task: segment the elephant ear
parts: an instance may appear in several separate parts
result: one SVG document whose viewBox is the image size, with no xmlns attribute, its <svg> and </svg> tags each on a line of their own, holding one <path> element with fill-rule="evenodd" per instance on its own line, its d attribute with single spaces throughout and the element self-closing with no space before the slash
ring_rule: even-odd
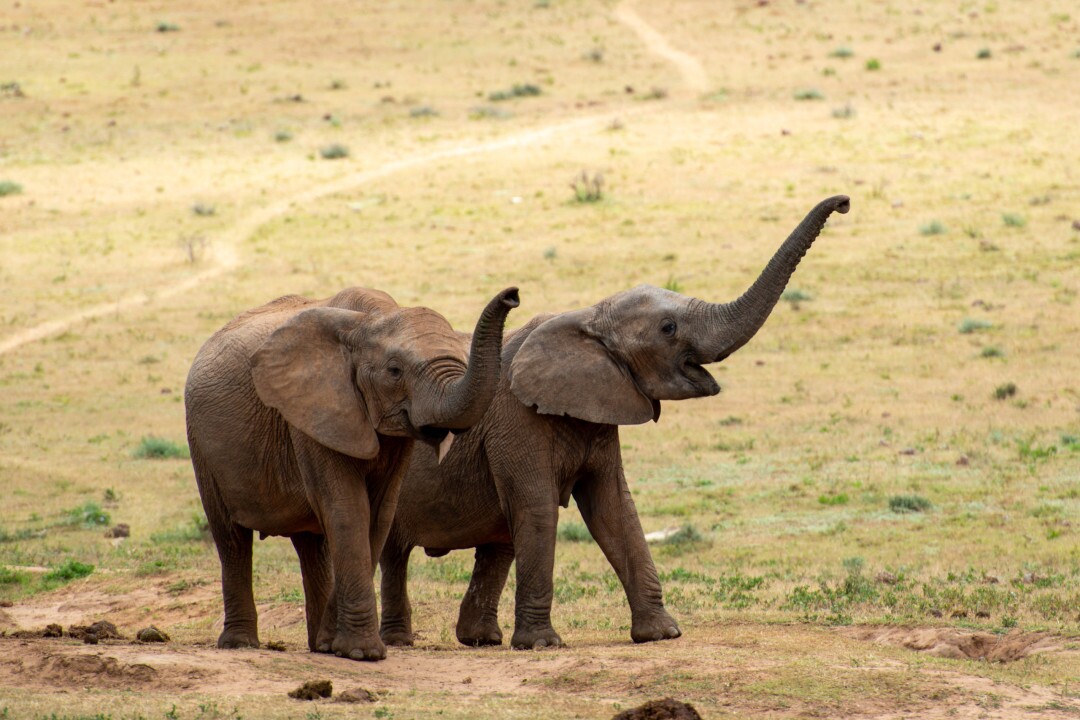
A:
<svg viewBox="0 0 1080 720">
<path fill-rule="evenodd" d="M 595 423 L 610 424 L 638 424 L 659 418 L 659 403 L 642 394 L 628 371 L 588 329 L 595 310 L 589 308 L 558 315 L 542 323 L 525 338 L 510 365 L 511 390 L 519 401 L 543 414 L 565 415 Z"/>
<path fill-rule="evenodd" d="M 354 458 L 369 459 L 377 456 L 379 444 L 374 427 L 365 410 L 363 399 L 353 380 L 353 370 L 342 337 L 366 318 L 366 314 L 335 308 L 319 307 L 302 311 L 274 331 L 251 357 L 252 376 L 256 390 L 263 403 L 278 410 L 287 422 L 325 446 Z"/>
</svg>

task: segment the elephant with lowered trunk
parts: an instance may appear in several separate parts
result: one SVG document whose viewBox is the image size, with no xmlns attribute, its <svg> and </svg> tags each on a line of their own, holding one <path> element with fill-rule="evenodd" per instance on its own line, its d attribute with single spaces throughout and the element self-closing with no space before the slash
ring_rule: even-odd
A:
<svg viewBox="0 0 1080 720">
<path fill-rule="evenodd" d="M 513 648 L 557 646 L 562 642 L 550 621 L 558 508 L 573 496 L 585 522 L 622 583 L 632 611 L 632 640 L 642 642 L 679 637 L 679 626 L 664 608 L 660 584 L 623 471 L 617 425 L 641 423 L 659 418 L 661 401 L 716 395 L 720 387 L 702 365 L 721 361 L 751 339 L 767 319 L 795 268 L 833 211 L 847 213 L 849 198 L 837 195 L 818 204 L 780 247 L 753 285 L 733 303 L 714 304 L 646 285 L 622 292 L 582 310 L 538 317 L 508 336 L 503 352 L 503 377 L 484 419 L 457 439 L 440 465 L 434 453 L 420 446 L 415 449 L 399 499 L 397 513 L 381 558 L 383 612 L 380 633 L 386 644 L 413 644 L 413 630 L 406 578 L 409 553 L 418 545 L 435 557 L 456 549 L 476 547 L 472 579 L 461 604 L 456 631 L 459 641 L 468 645 L 493 645 L 503 641 L 496 610 L 512 561 L 518 563 Z"/>
<path fill-rule="evenodd" d="M 252 589 L 252 534 L 290 536 L 299 557 L 305 595 L 309 649 L 371 661 L 385 657 L 385 647 L 379 636 L 373 574 L 393 517 L 402 477 L 414 440 L 444 446 L 451 430 L 463 431 L 481 420 L 499 381 L 503 326 L 508 311 L 519 304 L 516 287 L 501 292 L 483 310 L 470 345 L 441 315 L 427 308 L 400 308 L 386 293 L 352 287 L 325 301 L 288 296 L 240 315 L 210 338 L 194 359 L 185 390 L 188 438 L 198 487 L 221 562 L 226 623 L 217 643 L 224 648 L 258 646 L 256 609 Z"/>
</svg>

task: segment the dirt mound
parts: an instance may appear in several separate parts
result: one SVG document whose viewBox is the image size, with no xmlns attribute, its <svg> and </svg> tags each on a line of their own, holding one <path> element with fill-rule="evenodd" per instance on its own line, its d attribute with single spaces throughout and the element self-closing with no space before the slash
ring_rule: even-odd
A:
<svg viewBox="0 0 1080 720">
<path fill-rule="evenodd" d="M 669 698 L 658 700 L 650 701 L 636 708 L 619 713 L 611 720 L 701 720 L 701 716 L 691 705 Z"/>
<path fill-rule="evenodd" d="M 1014 631 L 1004 635 L 959 630 L 954 628 L 887 628 L 866 627 L 850 629 L 846 634 L 859 640 L 877 644 L 894 645 L 935 656 L 956 659 L 977 659 L 1004 663 L 1016 661 L 1035 653 L 1062 649 L 1062 639 L 1045 633 L 1026 633 Z"/>
<path fill-rule="evenodd" d="M 12 676 L 34 679 L 34 683 L 44 683 L 56 686 L 102 687 L 128 687 L 158 683 L 158 673 L 154 668 L 142 663 L 125 663 L 112 656 L 92 654 L 46 654 L 38 656 L 5 661 L 6 669 Z"/>
</svg>

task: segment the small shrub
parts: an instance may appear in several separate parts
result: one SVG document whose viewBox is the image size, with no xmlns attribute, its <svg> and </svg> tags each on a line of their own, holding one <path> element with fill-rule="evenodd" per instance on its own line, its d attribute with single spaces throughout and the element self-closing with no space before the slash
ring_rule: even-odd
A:
<svg viewBox="0 0 1080 720">
<path fill-rule="evenodd" d="M 162 21 L 157 23 L 155 28 L 156 32 L 161 33 L 180 32 L 180 26 L 174 22 Z"/>
<path fill-rule="evenodd" d="M 672 292 L 680 293 L 683 291 L 683 287 L 679 281 L 674 276 L 670 276 L 661 287 Z"/>
<path fill-rule="evenodd" d="M 811 101 L 822 100 L 826 97 L 820 91 L 814 88 L 798 89 L 794 94 L 794 99 L 798 101 Z"/>
<path fill-rule="evenodd" d="M 507 119 L 512 117 L 512 113 L 497 107 L 487 106 L 478 106 L 471 109 L 469 113 L 469 118 L 473 120 L 490 119 Z"/>
<path fill-rule="evenodd" d="M 329 89 L 334 91 L 346 89 L 348 84 L 343 80 L 339 79 L 335 79 L 330 82 Z"/>
<path fill-rule="evenodd" d="M 946 225 L 935 219 L 921 226 L 919 230 L 920 234 L 927 236 L 946 234 L 947 230 Z"/>
<path fill-rule="evenodd" d="M 875 58 L 870 58 L 866 63 L 864 68 L 868 71 L 877 71 L 881 69 L 881 64 L 879 60 Z"/>
<path fill-rule="evenodd" d="M 553 246 L 552 246 L 545 249 L 543 253 L 544 259 L 551 261 L 557 257 L 557 249 Z"/>
<path fill-rule="evenodd" d="M 90 501 L 81 506 L 65 511 L 65 515 L 68 517 L 66 524 L 75 525 L 80 524 L 86 527 L 102 526 L 110 524 L 111 520 L 109 513 L 105 511 L 95 502 Z"/>
<path fill-rule="evenodd" d="M 216 207 L 210 204 L 198 202 L 192 206 L 192 211 L 196 216 L 205 217 L 215 216 L 216 212 Z"/>
<path fill-rule="evenodd" d="M 588 173 L 584 170 L 571 182 L 570 186 L 574 192 L 574 200 L 579 203 L 594 203 L 600 201 L 603 197 L 603 188 L 604 180 L 603 176 L 600 172 L 596 172 L 590 177 Z"/>
<path fill-rule="evenodd" d="M 596 47 L 582 54 L 583 59 L 596 63 L 601 63 L 604 58 L 604 49 Z"/>
<path fill-rule="evenodd" d="M 995 346 L 987 346 L 982 349 L 980 356 L 984 358 L 1003 358 L 1005 354 L 1003 350 Z"/>
<path fill-rule="evenodd" d="M 701 542 L 706 538 L 690 523 L 684 525 L 677 531 L 664 540 L 662 544 L 675 546 L 692 544 Z"/>
<path fill-rule="evenodd" d="M 440 113 L 434 108 L 428 105 L 420 105 L 422 106 L 417 106 L 410 109 L 409 113 L 411 118 L 425 118 L 438 117 Z"/>
<path fill-rule="evenodd" d="M 0 197 L 11 195 L 20 194 L 23 190 L 23 186 L 16 182 L 9 180 L 0 180 Z"/>
<path fill-rule="evenodd" d="M 988 48 L 982 48 L 976 53 L 976 58 L 981 60 L 986 59 L 990 59 L 992 56 L 992 51 Z"/>
<path fill-rule="evenodd" d="M 668 97 L 669 92 L 666 88 L 659 86 L 653 86 L 650 91 L 641 97 L 644 100 L 662 100 Z"/>
<path fill-rule="evenodd" d="M 185 459 L 190 457 L 189 448 L 184 444 L 177 443 L 168 439 L 152 436 L 144 436 L 140 441 L 139 446 L 133 451 L 133 457 L 140 459 Z"/>
<path fill-rule="evenodd" d="M 852 118 L 856 115 L 856 111 L 851 104 L 846 104 L 832 109 L 832 117 L 839 119 L 848 119 Z"/>
<path fill-rule="evenodd" d="M 490 101 L 499 102 L 517 98 L 539 96 L 542 92 L 539 86 L 532 84 L 516 84 L 509 89 L 490 92 L 488 98 Z"/>
<path fill-rule="evenodd" d="M 179 238 L 177 243 L 184 255 L 186 260 L 190 264 L 196 264 L 202 259 L 209 244 L 209 242 L 205 236 L 192 234 L 194 235 L 184 235 Z"/>
<path fill-rule="evenodd" d="M 1015 383 L 1010 382 L 998 386 L 994 392 L 994 398 L 998 400 L 1004 400 L 1016 395 L 1018 389 Z"/>
<path fill-rule="evenodd" d="M 846 59 L 854 56 L 854 52 L 852 48 L 845 46 L 840 46 L 828 54 L 831 57 Z"/>
<path fill-rule="evenodd" d="M 990 322 L 982 319 L 965 318 L 959 325 L 959 332 L 962 334 L 971 334 L 979 331 L 991 329 L 994 325 Z"/>
<path fill-rule="evenodd" d="M 823 505 L 830 506 L 843 505 L 849 503 L 849 496 L 845 493 L 838 493 L 833 495 L 825 494 L 819 496 L 818 502 Z"/>
<path fill-rule="evenodd" d="M 890 510 L 897 513 L 905 513 L 924 512 L 930 509 L 932 505 L 928 499 L 918 495 L 898 495 L 890 498 L 888 502 Z"/>
<path fill-rule="evenodd" d="M 568 522 L 559 524 L 557 536 L 559 540 L 569 542 L 593 542 L 593 537 L 585 524 L 576 522 Z"/>
<path fill-rule="evenodd" d="M 31 577 L 29 573 L 22 571 L 11 569 L 7 567 L 0 567 L 0 585 L 25 585 L 29 584 Z"/>
<path fill-rule="evenodd" d="M 294 136 L 292 132 L 286 129 L 282 129 L 275 132 L 273 136 L 274 141 L 279 143 L 283 143 L 288 142 L 292 140 Z"/>
<path fill-rule="evenodd" d="M 1016 213 L 1004 213 L 1002 216 L 1003 223 L 1009 227 L 1024 227 L 1027 221 L 1025 217 Z"/>
<path fill-rule="evenodd" d="M 156 544 L 203 542 L 211 541 L 211 536 L 207 519 L 203 513 L 197 512 L 192 514 L 190 522 L 185 525 L 179 526 L 171 530 L 167 530 L 151 534 L 150 541 Z"/>
<path fill-rule="evenodd" d="M 781 296 L 781 301 L 790 303 L 793 310 L 799 310 L 801 303 L 811 301 L 813 296 L 797 288 L 791 288 L 784 291 Z"/>
<path fill-rule="evenodd" d="M 349 157 L 349 151 L 346 146 L 338 143 L 335 143 L 323 146 L 319 149 L 319 153 L 322 158 L 328 160 L 343 159 Z"/>
<path fill-rule="evenodd" d="M 88 576 L 95 570 L 94 566 L 70 559 L 42 576 L 42 580 L 47 583 L 67 582 Z"/>
</svg>

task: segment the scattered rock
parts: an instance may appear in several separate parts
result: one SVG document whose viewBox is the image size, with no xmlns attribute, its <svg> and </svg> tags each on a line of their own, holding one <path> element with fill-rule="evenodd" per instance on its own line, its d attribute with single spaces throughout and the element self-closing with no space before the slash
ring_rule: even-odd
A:
<svg viewBox="0 0 1080 720">
<path fill-rule="evenodd" d="M 152 625 L 138 631 L 136 637 L 140 642 L 151 643 L 161 643 L 168 642 L 170 638 L 166 633 Z"/>
<path fill-rule="evenodd" d="M 0 600 L 0 608 L 6 608 L 13 607 L 14 603 L 10 600 Z"/>
<path fill-rule="evenodd" d="M 125 538 L 130 536 L 130 528 L 128 524 L 124 523 L 120 523 L 104 532 L 104 537 L 109 538 Z"/>
<path fill-rule="evenodd" d="M 333 702 L 354 704 L 357 703 L 372 703 L 377 702 L 378 698 L 376 694 L 364 688 L 357 687 L 340 693 Z"/>
<path fill-rule="evenodd" d="M 68 635 L 73 638 L 85 640 L 86 636 L 93 635 L 95 640 L 116 639 L 122 638 L 114 624 L 106 620 L 100 620 L 88 626 L 83 626 L 73 625 L 68 627 Z"/>
<path fill-rule="evenodd" d="M 658 700 L 650 701 L 636 708 L 616 714 L 611 720 L 701 720 L 701 716 L 691 705 L 669 698 Z"/>
<path fill-rule="evenodd" d="M 287 650 L 286 646 L 284 642 L 279 640 L 273 640 L 266 643 L 265 648 L 272 651 L 283 652 Z"/>
<path fill-rule="evenodd" d="M 42 637 L 49 638 L 58 638 L 63 636 L 63 629 L 61 625 L 54 623 L 52 623 L 47 625 L 42 633 Z"/>
<path fill-rule="evenodd" d="M 330 697 L 332 693 L 332 682 L 329 680 L 321 680 L 319 681 L 309 681 L 304 683 L 299 687 L 294 690 L 289 692 L 288 696 L 294 699 L 314 701 L 321 697 L 326 698 Z"/>
</svg>

